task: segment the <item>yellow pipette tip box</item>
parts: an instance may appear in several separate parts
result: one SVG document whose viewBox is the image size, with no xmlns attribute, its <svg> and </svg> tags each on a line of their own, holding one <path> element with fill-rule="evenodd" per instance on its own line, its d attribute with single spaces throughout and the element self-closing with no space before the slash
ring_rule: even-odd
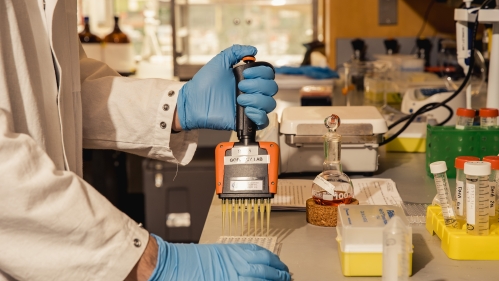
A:
<svg viewBox="0 0 499 281">
<path fill-rule="evenodd" d="M 448 257 L 455 260 L 499 260 L 499 229 L 498 216 L 490 217 L 490 226 L 489 235 L 483 236 L 467 235 L 465 223 L 460 229 L 447 227 L 445 225 L 440 206 L 428 206 L 426 217 L 426 228 L 430 233 L 432 235 L 436 234 L 441 240 L 441 247 Z"/>
<path fill-rule="evenodd" d="M 382 267 L 383 255 L 383 230 L 390 217 L 394 215 L 400 216 L 409 228 L 410 225 L 403 210 L 399 206 L 379 205 L 340 205 L 338 208 L 338 224 L 336 228 L 338 234 L 336 238 L 341 265 L 342 272 L 344 276 L 382 276 L 383 266 Z M 412 246 L 408 256 L 408 269 L 409 275 L 412 275 L 412 264 L 413 248 Z M 412 245 L 412 236 L 411 234 L 409 243 Z"/>
</svg>

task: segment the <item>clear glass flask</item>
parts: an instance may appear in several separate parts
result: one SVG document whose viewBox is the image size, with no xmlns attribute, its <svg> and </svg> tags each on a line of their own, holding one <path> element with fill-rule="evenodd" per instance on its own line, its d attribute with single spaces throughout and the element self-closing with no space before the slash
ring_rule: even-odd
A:
<svg viewBox="0 0 499 281">
<path fill-rule="evenodd" d="M 456 112 L 457 118 L 456 124 L 455 127 L 457 129 L 465 129 L 469 128 L 473 126 L 474 116 L 475 118 L 476 111 L 472 109 L 460 108 L 458 108 Z"/>
<path fill-rule="evenodd" d="M 442 212 L 446 226 L 454 227 L 458 227 L 454 209 L 449 185 L 446 173 L 447 169 L 446 162 L 444 161 L 438 161 L 430 164 L 430 168 L 431 172 L 434 176 L 435 186 L 436 184 L 437 193 Z"/>
<path fill-rule="evenodd" d="M 409 269 L 410 239 L 410 235 L 412 235 L 412 231 L 405 225 L 403 220 L 398 216 L 396 215 L 391 218 L 384 228 L 383 233 L 383 259 L 382 281 L 404 281 L 409 279 Z"/>
<path fill-rule="evenodd" d="M 341 135 L 335 132 L 337 127 L 340 125 L 340 118 L 333 114 L 325 119 L 324 123 L 329 132 L 324 135 L 324 153 L 325 159 L 323 165 L 323 172 L 321 173 L 314 179 L 312 187 L 312 196 L 316 204 L 323 205 L 329 205 L 336 206 L 342 204 L 347 204 L 351 203 L 354 193 L 350 178 L 342 172 L 341 161 Z"/>
<path fill-rule="evenodd" d="M 466 199 L 465 184 L 466 180 L 464 172 L 464 164 L 469 161 L 479 161 L 480 159 L 474 156 L 459 156 L 455 158 L 456 178 L 455 202 L 456 210 L 456 215 L 459 220 L 465 221 L 466 211 Z"/>
<path fill-rule="evenodd" d="M 466 211 L 467 233 L 471 235 L 489 235 L 489 208 L 490 192 L 488 179 L 491 173 L 491 167 L 490 163 L 481 161 L 470 161 L 465 163 L 464 170 L 466 177 Z"/>
</svg>

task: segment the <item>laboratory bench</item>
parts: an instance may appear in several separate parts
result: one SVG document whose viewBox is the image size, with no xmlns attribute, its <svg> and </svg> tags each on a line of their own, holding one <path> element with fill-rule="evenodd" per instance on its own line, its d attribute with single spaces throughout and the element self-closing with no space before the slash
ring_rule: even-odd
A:
<svg viewBox="0 0 499 281">
<path fill-rule="evenodd" d="M 306 223 L 305 212 L 279 211 L 272 211 L 270 222 L 270 236 L 277 236 L 281 247 L 279 254 L 281 260 L 287 264 L 294 280 L 300 281 L 331 280 L 381 280 L 381 277 L 346 277 L 342 274 L 336 239 L 336 228 L 319 227 Z M 485 280 L 498 280 L 498 261 L 459 261 L 449 259 L 441 248 L 439 238 L 430 234 L 423 225 L 412 225 L 414 251 L 413 256 L 413 275 L 408 280 L 434 281 Z M 401 153 L 387 152 L 380 148 L 379 168 L 373 177 L 378 178 L 389 178 L 393 179 L 404 202 L 421 203 L 431 203 L 436 193 L 433 180 L 425 174 L 425 153 Z M 222 223 L 221 200 L 215 195 L 211 204 L 200 241 L 201 244 L 215 243 L 222 234 Z M 311 175 L 305 175 L 301 178 L 314 179 Z M 361 178 L 363 175 L 351 175 L 351 178 Z M 450 179 L 451 187 L 454 183 L 454 179 Z"/>
</svg>

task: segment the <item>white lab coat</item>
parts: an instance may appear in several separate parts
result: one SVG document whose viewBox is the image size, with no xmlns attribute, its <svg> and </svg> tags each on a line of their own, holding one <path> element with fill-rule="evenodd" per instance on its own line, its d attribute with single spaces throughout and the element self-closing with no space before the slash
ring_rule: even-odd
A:
<svg viewBox="0 0 499 281">
<path fill-rule="evenodd" d="M 141 80 L 122 77 L 102 63 L 86 58 L 78 41 L 76 25 L 76 0 L 47 0 L 44 11 L 41 0 L 0 0 L 0 280 L 123 280 L 139 259 L 148 241 L 148 232 L 118 210 L 82 179 L 82 147 L 98 149 L 114 149 L 181 164 L 188 164 L 196 148 L 197 134 L 193 132 L 170 133 L 177 95 L 182 83 L 157 79 Z"/>
</svg>

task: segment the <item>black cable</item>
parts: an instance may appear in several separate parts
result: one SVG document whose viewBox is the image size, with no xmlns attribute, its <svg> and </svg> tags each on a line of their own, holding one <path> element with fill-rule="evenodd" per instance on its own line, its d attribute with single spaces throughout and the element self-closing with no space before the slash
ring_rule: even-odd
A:
<svg viewBox="0 0 499 281">
<path fill-rule="evenodd" d="M 427 104 L 423 106 L 414 113 L 410 115 L 404 117 L 398 120 L 389 126 L 388 129 L 391 129 L 404 121 L 408 120 L 401 129 L 391 136 L 379 144 L 381 146 L 388 143 L 393 140 L 405 130 L 413 121 L 417 116 L 442 106 L 450 108 L 445 104 L 454 98 L 466 87 L 471 76 L 472 70 L 474 66 L 475 60 L 475 42 L 477 33 L 478 25 L 478 16 L 479 10 L 489 2 L 492 0 L 486 0 L 479 8 L 477 11 L 477 14 L 473 28 L 472 39 L 470 53 L 471 53 L 469 66 L 468 71 L 462 83 L 459 87 L 453 94 L 443 101 L 439 103 L 433 103 Z M 437 125 L 441 125 L 449 120 L 453 116 L 451 115 L 443 122 Z"/>
<path fill-rule="evenodd" d="M 428 19 L 431 9 L 433 5 L 436 1 L 435 0 L 431 0 L 426 9 L 425 14 L 423 18 L 423 23 L 421 27 L 416 36 L 416 39 L 419 39 L 423 32 L 428 21 Z M 417 45 L 414 45 L 414 46 L 410 53 L 413 54 L 415 51 L 417 47 Z"/>
</svg>

